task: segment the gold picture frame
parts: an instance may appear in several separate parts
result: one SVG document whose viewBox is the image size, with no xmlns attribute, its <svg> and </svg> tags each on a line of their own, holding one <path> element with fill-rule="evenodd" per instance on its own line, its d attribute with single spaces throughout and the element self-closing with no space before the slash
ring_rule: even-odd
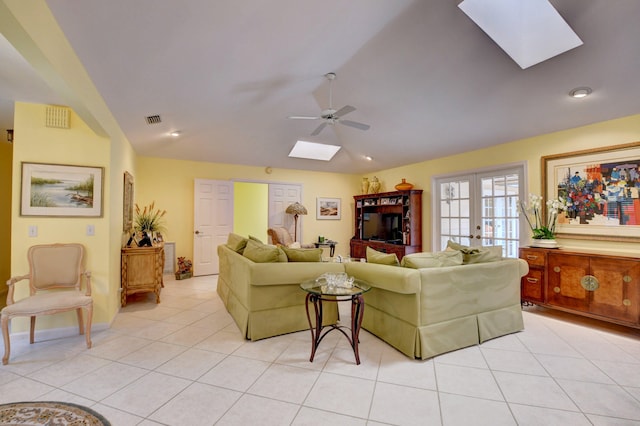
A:
<svg viewBox="0 0 640 426">
<path fill-rule="evenodd" d="M 569 203 L 568 211 L 559 215 L 557 226 L 557 236 L 561 238 L 587 239 L 640 242 L 640 141 L 624 144 L 541 157 L 542 187 L 543 200 L 562 198 Z"/>
<path fill-rule="evenodd" d="M 130 232 L 133 228 L 133 216 L 134 194 L 134 178 L 129 172 L 125 171 L 124 173 L 123 196 L 123 232 Z"/>
</svg>

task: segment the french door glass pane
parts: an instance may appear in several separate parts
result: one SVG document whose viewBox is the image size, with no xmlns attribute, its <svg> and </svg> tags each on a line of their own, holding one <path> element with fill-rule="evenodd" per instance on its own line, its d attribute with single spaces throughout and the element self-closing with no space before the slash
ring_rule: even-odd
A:
<svg viewBox="0 0 640 426">
<path fill-rule="evenodd" d="M 465 245 L 501 245 L 505 256 L 518 257 L 520 219 L 519 218 L 519 200 L 521 192 L 523 167 L 517 169 L 501 170 L 437 179 L 438 194 L 434 194 L 437 198 L 432 205 L 439 206 L 439 211 L 435 213 L 436 223 L 439 223 L 439 235 L 435 241 L 439 241 L 441 246 L 433 249 L 443 249 L 449 239 Z"/>
</svg>

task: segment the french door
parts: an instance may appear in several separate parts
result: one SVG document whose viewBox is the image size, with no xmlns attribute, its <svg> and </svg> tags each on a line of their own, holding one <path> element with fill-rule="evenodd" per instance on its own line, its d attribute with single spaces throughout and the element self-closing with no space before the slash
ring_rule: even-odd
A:
<svg viewBox="0 0 640 426">
<path fill-rule="evenodd" d="M 499 168 L 471 173 L 441 176 L 434 177 L 432 196 L 434 234 L 432 244 L 435 251 L 445 249 L 449 239 L 461 244 L 471 246 L 489 246 L 502 245 L 504 257 L 518 257 L 518 250 L 520 243 L 520 232 L 521 220 L 518 205 L 524 191 L 525 165 L 521 164 L 504 168 Z"/>
</svg>

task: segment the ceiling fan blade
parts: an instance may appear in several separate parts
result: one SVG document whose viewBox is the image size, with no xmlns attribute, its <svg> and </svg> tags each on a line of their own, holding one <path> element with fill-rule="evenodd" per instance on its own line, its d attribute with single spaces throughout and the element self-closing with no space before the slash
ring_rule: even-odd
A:
<svg viewBox="0 0 640 426">
<path fill-rule="evenodd" d="M 340 118 L 340 117 L 356 110 L 356 108 L 352 106 L 348 105 L 346 105 L 334 113 L 333 116 L 336 118 Z"/>
<path fill-rule="evenodd" d="M 322 122 L 311 134 L 311 136 L 315 136 L 319 134 L 324 128 L 327 124 L 327 122 Z"/>
<path fill-rule="evenodd" d="M 314 116 L 289 116 L 286 118 L 291 119 L 303 119 L 312 120 L 321 118 L 322 117 Z"/>
<path fill-rule="evenodd" d="M 345 125 L 351 127 L 357 128 L 361 130 L 368 130 L 371 126 L 363 123 L 347 120 L 339 120 L 340 123 Z"/>
</svg>

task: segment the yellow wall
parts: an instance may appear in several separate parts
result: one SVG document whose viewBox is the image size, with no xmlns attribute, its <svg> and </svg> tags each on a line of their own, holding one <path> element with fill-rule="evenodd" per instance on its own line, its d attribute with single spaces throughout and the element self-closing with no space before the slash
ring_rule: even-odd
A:
<svg viewBox="0 0 640 426">
<path fill-rule="evenodd" d="M 375 173 L 388 189 L 403 178 L 415 185 L 417 189 L 424 189 L 423 198 L 423 249 L 430 250 L 431 245 L 431 192 L 432 177 L 437 175 L 523 161 L 527 162 L 528 174 L 528 192 L 541 194 L 541 157 L 549 155 L 622 144 L 640 141 L 640 114 L 622 118 L 516 141 L 492 147 L 434 160 L 422 162 L 382 171 Z M 566 248 L 597 248 L 602 250 L 623 251 L 640 254 L 640 244 L 586 240 L 558 240 Z"/>
<path fill-rule="evenodd" d="M 251 235 L 259 239 L 264 242 L 268 242 L 268 236 L 266 231 L 268 227 L 268 201 L 269 189 L 267 184 L 260 183 L 236 182 L 234 184 L 233 204 L 234 208 L 233 221 L 233 231 L 237 234 L 246 236 Z"/>
<path fill-rule="evenodd" d="M 45 105 L 31 104 L 17 102 L 15 108 L 15 128 L 12 196 L 11 267 L 12 276 L 26 274 L 29 270 L 26 256 L 27 250 L 31 245 L 38 244 L 73 242 L 82 243 L 86 248 L 86 268 L 92 272 L 92 293 L 94 300 L 94 323 L 110 322 L 113 313 L 108 312 L 109 299 L 109 257 L 107 249 L 110 240 L 109 209 L 105 208 L 109 200 L 109 173 L 110 145 L 108 139 L 96 136 L 73 112 L 70 119 L 71 129 L 57 129 L 45 127 Z M 81 218 L 20 216 L 21 174 L 21 162 L 28 162 L 105 167 L 103 217 Z M 38 322 L 40 328 L 60 327 L 75 323 L 75 312 L 52 316 Z M 21 282 L 16 293 L 17 299 L 27 294 L 28 282 Z M 95 226 L 95 236 L 86 236 L 86 227 L 89 223 Z M 28 226 L 37 226 L 37 237 L 28 237 Z M 14 329 L 21 326 L 14 319 Z"/>
<path fill-rule="evenodd" d="M 4 140 L 5 135 L 0 133 L 0 235 L 5 236 L 0 238 L 0 308 L 6 305 L 6 299 L 7 287 L 3 284 L 10 278 L 11 240 L 7 237 L 11 232 L 11 195 L 12 187 L 11 183 L 12 179 L 12 153 L 13 149 L 12 144 Z"/>
<path fill-rule="evenodd" d="M 309 214 L 298 219 L 302 222 L 302 237 L 300 241 L 304 243 L 314 242 L 319 234 L 338 241 L 335 254 L 349 255 L 349 240 L 353 235 L 354 195 L 359 193 L 361 177 L 354 175 L 327 173 L 298 170 L 276 169 L 268 175 L 263 167 L 257 167 L 143 157 L 139 157 L 136 165 L 137 171 L 135 192 L 136 202 L 141 205 L 145 205 L 155 200 L 158 207 L 167 210 L 167 224 L 166 241 L 176 241 L 176 256 L 184 256 L 193 260 L 193 205 L 194 179 L 236 180 L 299 184 L 303 187 L 302 204 L 307 207 Z M 342 198 L 342 220 L 316 220 L 316 197 Z"/>
</svg>

